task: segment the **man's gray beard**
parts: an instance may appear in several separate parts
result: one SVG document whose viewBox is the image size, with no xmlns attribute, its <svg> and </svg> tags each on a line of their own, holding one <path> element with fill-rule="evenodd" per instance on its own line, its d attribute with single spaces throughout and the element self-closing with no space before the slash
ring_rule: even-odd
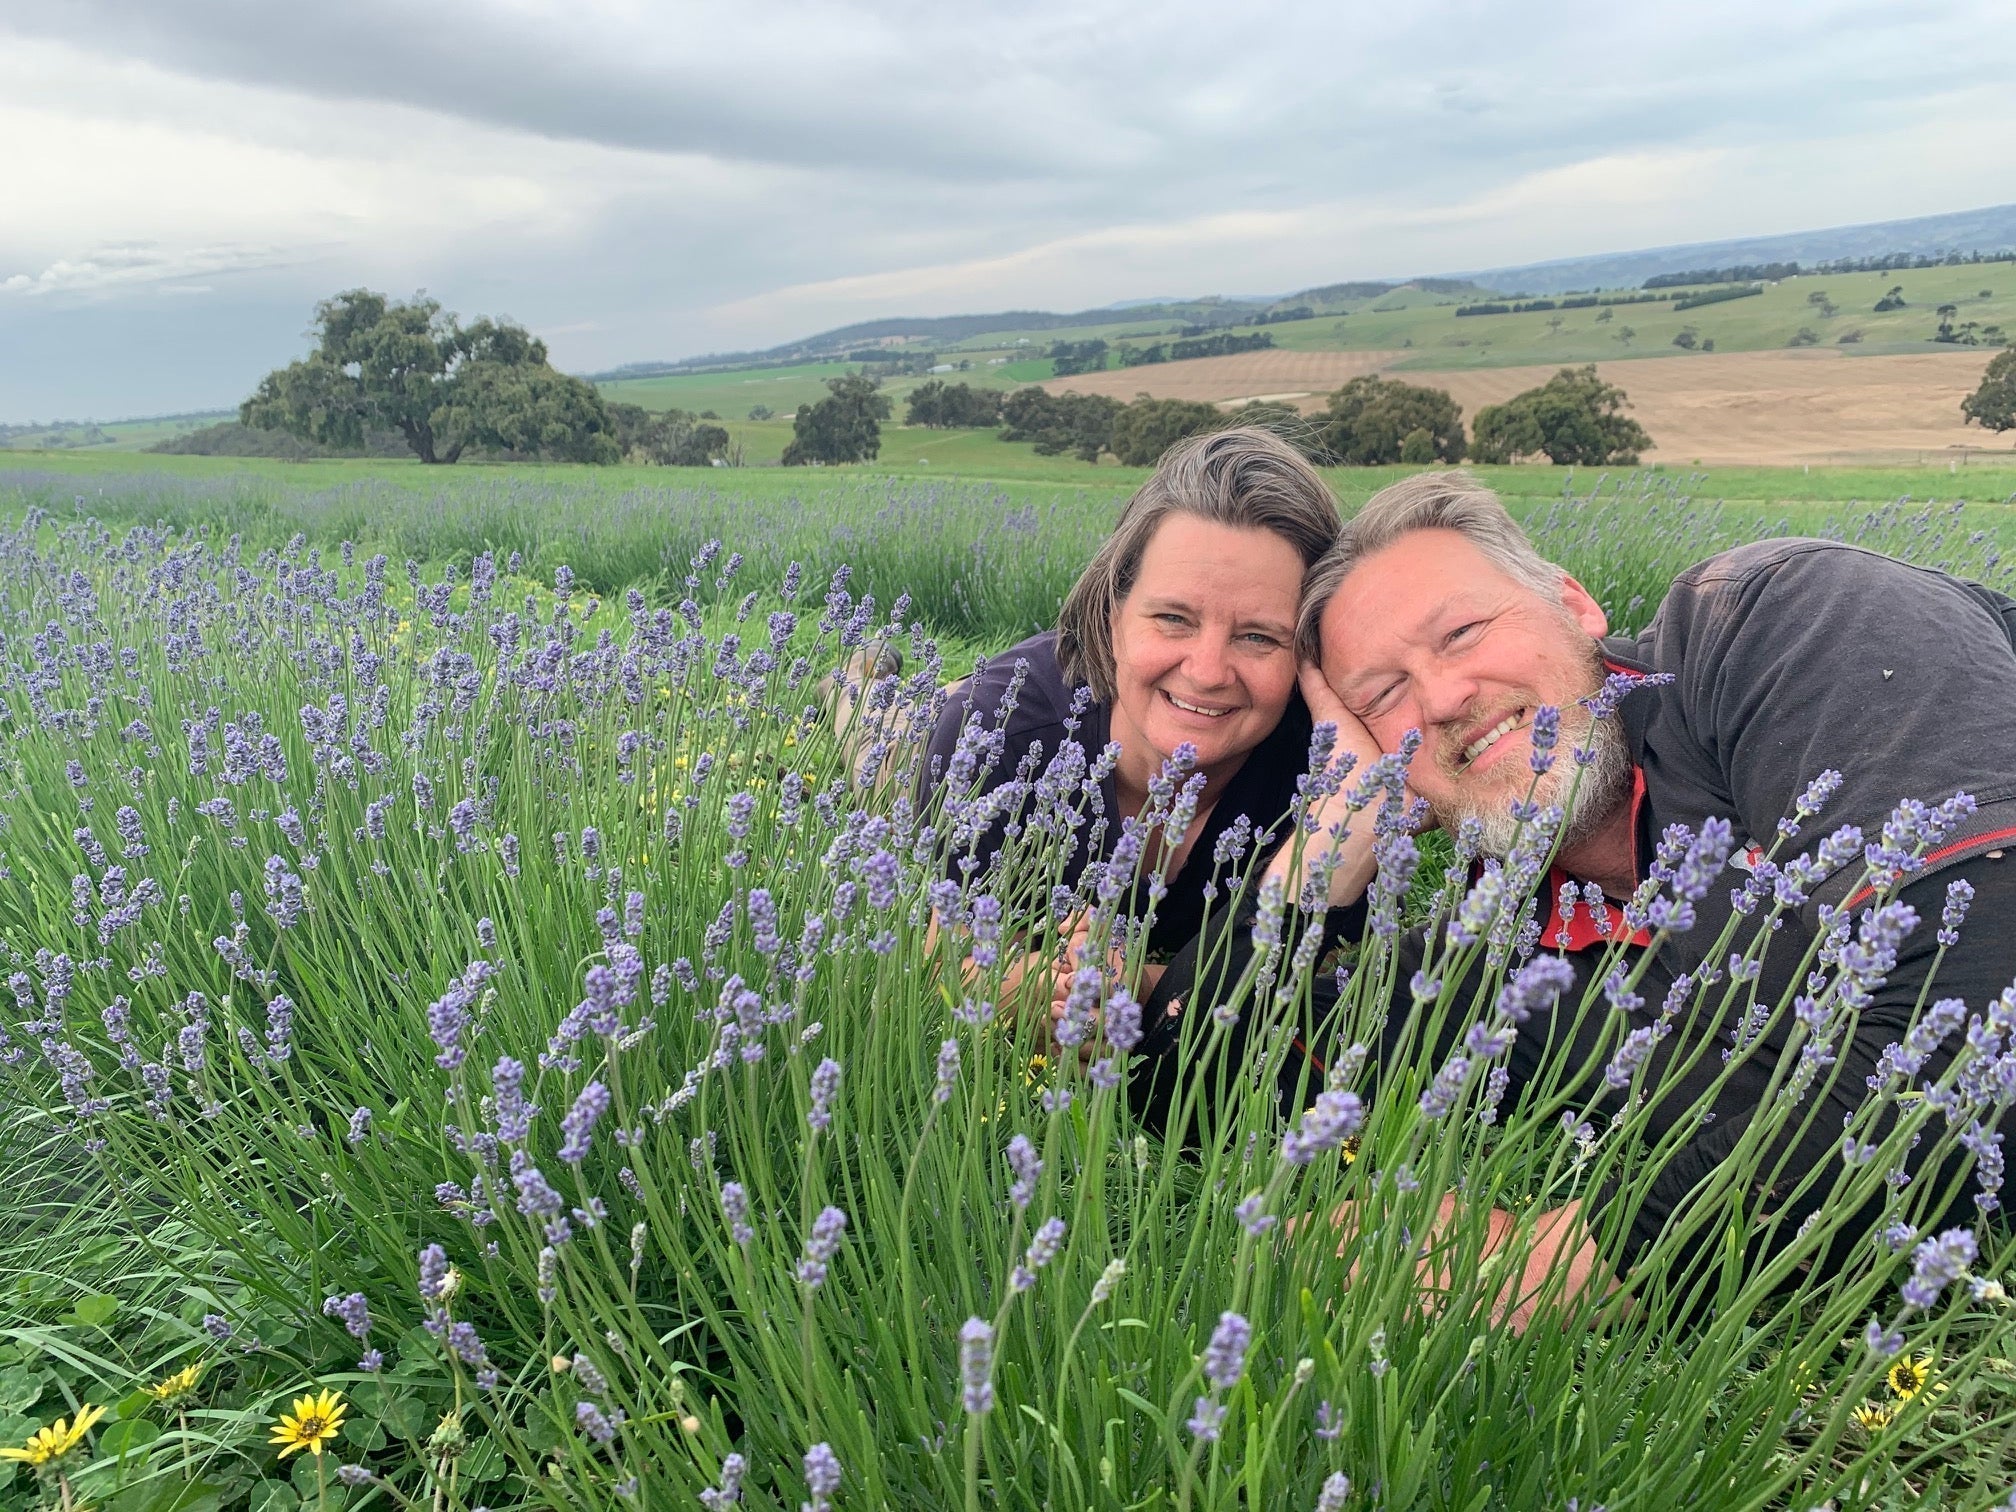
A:
<svg viewBox="0 0 2016 1512">
<path fill-rule="evenodd" d="M 1572 739 L 1564 725 L 1551 770 L 1537 778 L 1530 797 L 1541 810 L 1553 807 L 1569 810 L 1558 849 L 1567 852 L 1595 834 L 1630 799 L 1633 783 L 1628 745 L 1617 716 L 1595 721 L 1579 708 L 1585 728 Z M 1481 854 L 1501 858 L 1507 857 L 1523 827 L 1510 811 L 1514 796 L 1477 806 L 1461 802 L 1435 811 L 1443 829 L 1454 834 L 1463 819 L 1474 819 L 1482 832 Z M 1571 752 L 1578 744 L 1592 755 L 1586 765 L 1577 762 Z"/>
</svg>

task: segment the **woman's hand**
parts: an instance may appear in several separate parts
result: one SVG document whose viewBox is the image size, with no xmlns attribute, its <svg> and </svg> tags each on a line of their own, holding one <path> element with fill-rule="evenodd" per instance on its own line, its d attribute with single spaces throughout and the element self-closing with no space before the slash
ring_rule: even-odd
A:
<svg viewBox="0 0 2016 1512">
<path fill-rule="evenodd" d="M 1300 838 L 1300 868 L 1290 877 L 1297 837 L 1291 837 L 1276 854 L 1267 874 L 1289 884 L 1291 896 L 1299 894 L 1303 881 L 1317 873 L 1334 846 L 1337 860 L 1330 877 L 1328 902 L 1332 908 L 1357 901 L 1371 880 L 1373 825 L 1369 814 L 1351 814 L 1348 798 L 1356 784 L 1353 779 L 1384 754 L 1364 725 L 1329 685 L 1317 664 L 1304 662 L 1297 673 L 1303 697 L 1315 722 L 1332 724 L 1337 731 L 1333 763 L 1349 753 L 1357 759 L 1341 790 L 1323 800 L 1315 811 L 1316 831 Z M 1333 840 L 1330 831 L 1340 825 L 1347 826 L 1342 842 Z"/>
</svg>

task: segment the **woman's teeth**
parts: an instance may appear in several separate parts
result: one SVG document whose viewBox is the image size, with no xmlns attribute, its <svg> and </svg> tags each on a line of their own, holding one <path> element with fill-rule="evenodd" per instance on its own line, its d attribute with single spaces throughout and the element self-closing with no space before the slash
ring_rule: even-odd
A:
<svg viewBox="0 0 2016 1512">
<path fill-rule="evenodd" d="M 1221 717 L 1232 711 L 1228 709 L 1214 709 L 1206 708 L 1189 703 L 1164 690 L 1164 694 L 1174 706 L 1185 711 L 1211 718 Z"/>
<path fill-rule="evenodd" d="M 1467 765 L 1473 762 L 1490 748 L 1497 740 L 1523 726 L 1523 710 L 1516 710 L 1464 749 L 1461 755 L 1462 762 Z"/>
</svg>

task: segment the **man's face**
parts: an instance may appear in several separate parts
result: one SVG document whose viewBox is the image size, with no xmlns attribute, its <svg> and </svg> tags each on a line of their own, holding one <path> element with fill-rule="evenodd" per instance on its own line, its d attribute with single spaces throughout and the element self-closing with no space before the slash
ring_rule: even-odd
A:
<svg viewBox="0 0 2016 1512">
<path fill-rule="evenodd" d="M 1533 787 L 1529 726 L 1535 708 L 1551 704 L 1563 713 L 1559 760 L 1535 796 L 1543 803 L 1563 803 L 1575 772 L 1569 749 L 1588 736 L 1590 719 L 1577 703 L 1600 689 L 1603 673 L 1593 638 L 1607 631 L 1607 617 L 1586 590 L 1565 575 L 1560 599 L 1550 599 L 1504 573 L 1464 536 L 1452 530 L 1413 531 L 1362 560 L 1346 577 L 1324 611 L 1320 625 L 1323 675 L 1383 749 L 1393 750 L 1408 729 L 1420 729 L 1424 742 L 1409 779 L 1446 828 L 1475 816 L 1493 839 L 1508 833 L 1509 807 Z M 1615 791 L 1591 792 L 1586 782 L 1577 799 L 1576 829 L 1585 830 L 1615 803 Z"/>
</svg>

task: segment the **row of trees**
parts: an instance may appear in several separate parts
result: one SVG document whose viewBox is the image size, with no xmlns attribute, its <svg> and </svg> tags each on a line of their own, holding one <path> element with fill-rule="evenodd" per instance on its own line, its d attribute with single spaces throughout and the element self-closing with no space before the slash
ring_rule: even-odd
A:
<svg viewBox="0 0 2016 1512">
<path fill-rule="evenodd" d="M 1258 424 L 1277 430 L 1321 465 L 1427 464 L 1459 461 L 1510 462 L 1543 456 L 1560 465 L 1632 464 L 1653 443 L 1641 425 L 1624 413 L 1629 399 L 1619 387 L 1602 381 L 1591 366 L 1562 370 L 1545 384 L 1480 410 L 1467 438 L 1460 405 L 1445 391 L 1370 374 L 1355 378 L 1327 397 L 1324 409 L 1307 417 L 1284 405 L 1259 402 L 1229 412 L 1200 401 L 1142 396 L 1129 405 L 1107 396 L 1022 389 L 1001 402 L 1002 440 L 1029 442 L 1040 455 L 1072 454 L 1090 463 L 1109 453 L 1126 465 L 1149 466 L 1179 439 L 1231 425 Z"/>
<path fill-rule="evenodd" d="M 372 438 L 396 434 L 423 463 L 451 464 L 473 449 L 491 455 L 599 463 L 629 460 L 693 467 L 733 459 L 731 437 L 713 416 L 606 402 L 590 384 L 552 368 L 544 344 L 515 323 L 485 317 L 465 326 L 424 295 L 405 302 L 356 288 L 316 307 L 317 345 L 308 357 L 270 373 L 241 408 L 242 425 L 294 435 L 319 446 L 357 450 Z M 1598 379 L 1594 366 L 1562 370 L 1546 384 L 1479 412 L 1466 440 L 1460 406 L 1444 391 L 1366 374 L 1329 395 L 1323 411 L 1306 417 L 1283 405 L 1255 404 L 1228 413 L 1209 403 L 1142 396 L 1129 405 L 1107 396 L 1019 390 L 1011 394 L 933 379 L 909 397 L 907 423 L 936 428 L 1002 426 L 1002 440 L 1030 442 L 1039 453 L 1095 461 L 1109 452 L 1126 465 L 1150 466 L 1178 439 L 1230 424 L 1262 424 L 1278 430 L 1320 463 L 1338 465 L 1514 460 L 1537 456 L 1572 464 L 1630 463 L 1651 443 L 1643 428 L 1624 414 L 1624 392 Z M 856 372 L 829 381 L 827 398 L 797 408 L 785 465 L 842 464 L 875 459 L 892 404 L 871 377 Z M 1104 363 L 1104 342 L 1058 343 L 1068 357 Z M 1989 425 L 2000 411 L 1986 401 L 1974 418 Z"/>
</svg>

